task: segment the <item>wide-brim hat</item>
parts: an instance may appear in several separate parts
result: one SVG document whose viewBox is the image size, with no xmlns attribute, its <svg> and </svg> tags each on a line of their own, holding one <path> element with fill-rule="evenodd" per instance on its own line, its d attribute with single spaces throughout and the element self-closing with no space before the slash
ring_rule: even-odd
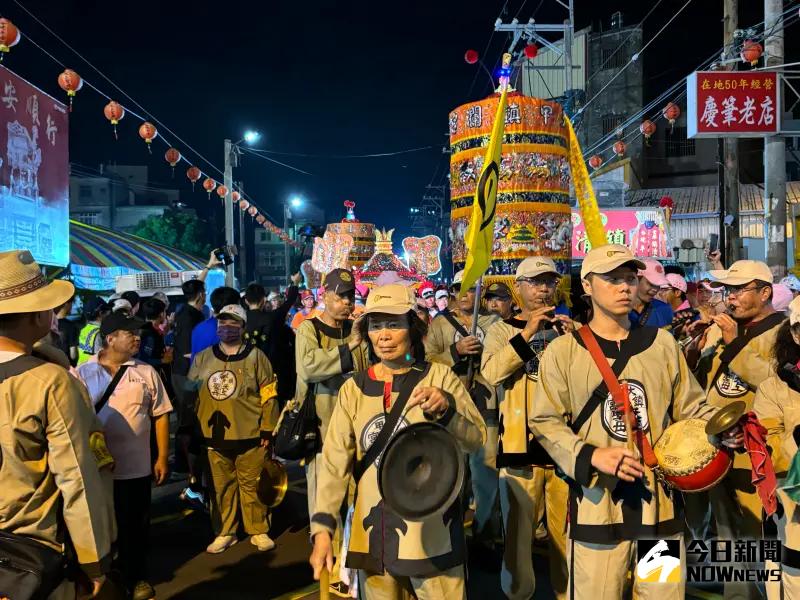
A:
<svg viewBox="0 0 800 600">
<path fill-rule="evenodd" d="M 0 314 L 30 313 L 54 309 L 62 305 L 74 295 L 75 291 L 73 284 L 67 281 L 59 280 L 48 281 L 29 251 L 25 250 L 13 250 L 0 253 Z"/>
</svg>

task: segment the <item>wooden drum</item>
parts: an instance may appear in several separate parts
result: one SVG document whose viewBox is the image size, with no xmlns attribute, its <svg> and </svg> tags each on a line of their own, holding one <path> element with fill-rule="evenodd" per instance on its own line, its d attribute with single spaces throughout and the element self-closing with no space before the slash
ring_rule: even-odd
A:
<svg viewBox="0 0 800 600">
<path fill-rule="evenodd" d="M 715 486 L 728 472 L 732 464 L 732 453 L 726 448 L 719 448 L 710 443 L 706 430 L 706 421 L 699 419 L 689 419 L 672 424 L 666 429 L 654 447 L 654 453 L 657 460 L 660 474 L 670 486 L 685 492 L 700 492 Z"/>
</svg>

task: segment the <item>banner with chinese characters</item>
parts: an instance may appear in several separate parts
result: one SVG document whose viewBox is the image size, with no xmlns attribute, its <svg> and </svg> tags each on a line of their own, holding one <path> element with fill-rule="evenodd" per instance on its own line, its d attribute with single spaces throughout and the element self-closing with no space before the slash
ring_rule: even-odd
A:
<svg viewBox="0 0 800 600">
<path fill-rule="evenodd" d="M 625 245 L 639 258 L 649 257 L 661 259 L 672 259 L 672 249 L 669 240 L 668 222 L 665 217 L 664 209 L 660 208 L 636 209 L 601 209 L 600 215 L 609 243 Z M 581 260 L 591 248 L 586 236 L 585 228 L 579 211 L 572 210 L 572 257 Z"/>
<path fill-rule="evenodd" d="M 687 79 L 687 134 L 689 138 L 704 137 L 755 137 L 779 133 L 780 93 L 779 77 L 775 72 L 765 71 L 734 72 L 726 71 L 693 72 Z"/>
<path fill-rule="evenodd" d="M 0 251 L 23 248 L 31 251 L 37 261 L 42 264 L 63 267 L 69 263 L 69 189 L 68 114 L 65 106 L 4 67 L 0 66 L 0 132 Z"/>
</svg>

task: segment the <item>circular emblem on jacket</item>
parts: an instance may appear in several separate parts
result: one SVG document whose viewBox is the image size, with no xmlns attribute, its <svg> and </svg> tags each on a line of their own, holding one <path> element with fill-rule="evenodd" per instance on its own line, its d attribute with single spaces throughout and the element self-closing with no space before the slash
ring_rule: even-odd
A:
<svg viewBox="0 0 800 600">
<path fill-rule="evenodd" d="M 207 387 L 212 398 L 217 401 L 223 401 L 231 397 L 234 393 L 237 387 L 237 380 L 234 372 L 230 370 L 222 370 L 214 373 L 210 376 L 207 382 Z"/>
<path fill-rule="evenodd" d="M 746 383 L 734 373 L 722 373 L 718 378 L 715 384 L 717 392 L 722 396 L 728 398 L 737 398 L 746 395 L 749 389 Z"/>
<path fill-rule="evenodd" d="M 362 431 L 360 438 L 362 448 L 365 454 L 375 441 L 383 428 L 388 414 L 382 413 L 370 419 Z M 410 424 L 403 416 L 398 421 L 393 432 L 393 435 Z M 375 468 L 377 468 L 382 457 L 383 451 L 381 451 L 374 461 Z"/>
<path fill-rule="evenodd" d="M 602 420 L 603 427 L 612 438 L 619 441 L 627 441 L 626 429 L 622 411 L 618 409 L 610 393 L 609 392 L 603 405 Z M 650 428 L 647 406 L 647 397 L 643 386 L 639 381 L 621 379 L 620 384 L 627 383 L 629 399 L 632 409 L 636 416 L 638 424 L 644 432 L 648 432 Z"/>
</svg>

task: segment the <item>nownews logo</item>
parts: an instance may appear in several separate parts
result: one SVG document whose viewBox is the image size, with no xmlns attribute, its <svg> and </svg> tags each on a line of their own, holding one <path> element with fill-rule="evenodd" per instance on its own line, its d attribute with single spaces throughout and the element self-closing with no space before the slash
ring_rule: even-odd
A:
<svg viewBox="0 0 800 600">
<path fill-rule="evenodd" d="M 780 582 L 781 572 L 780 568 L 755 568 L 769 561 L 779 564 L 781 557 L 781 546 L 778 540 L 715 540 L 711 541 L 693 540 L 688 543 L 686 550 L 686 581 L 691 583 L 760 582 Z M 680 581 L 681 573 L 681 542 L 677 540 L 638 540 L 637 545 L 637 554 L 636 579 L 641 582 L 676 583 Z"/>
</svg>

